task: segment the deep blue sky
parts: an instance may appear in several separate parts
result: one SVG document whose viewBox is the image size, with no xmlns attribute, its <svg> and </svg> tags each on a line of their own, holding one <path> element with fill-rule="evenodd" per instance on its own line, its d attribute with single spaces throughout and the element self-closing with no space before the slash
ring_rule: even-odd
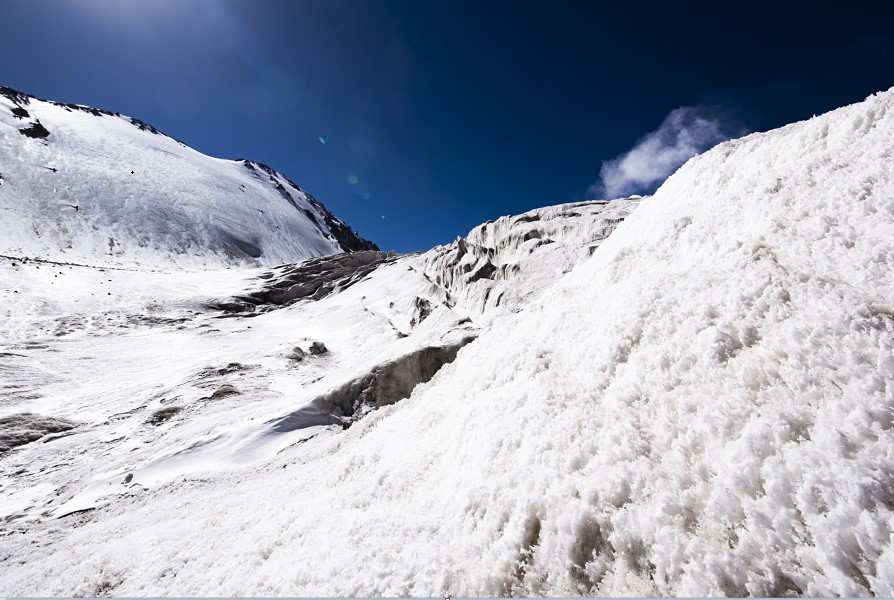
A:
<svg viewBox="0 0 894 600">
<path fill-rule="evenodd" d="M 410 251 L 448 242 L 483 221 L 540 206 L 582 199 L 599 176 L 602 163 L 628 150 L 678 106 L 712 105 L 733 116 L 739 126 L 755 131 L 766 130 L 847 104 L 894 85 L 894 10 L 892 3 L 851 1 L 824 9 L 821 3 L 757 3 L 498 1 L 180 0 L 5 0 L 2 4 L 3 33 L 0 37 L 0 83 L 44 98 L 90 105 L 136 116 L 207 154 L 228 158 L 244 157 L 267 163 L 297 182 L 363 235 L 386 249 Z"/>
</svg>

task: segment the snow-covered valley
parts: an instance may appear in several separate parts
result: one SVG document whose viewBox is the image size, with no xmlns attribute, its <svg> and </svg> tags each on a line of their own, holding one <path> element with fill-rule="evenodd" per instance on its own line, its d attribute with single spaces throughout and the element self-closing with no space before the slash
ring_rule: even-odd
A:
<svg viewBox="0 0 894 600">
<path fill-rule="evenodd" d="M 451 244 L 410 256 L 381 252 L 329 215 L 286 179 L 257 165 L 208 158 L 117 116 L 0 96 L 0 210 L 5 237 L 0 270 L 0 590 L 9 595 L 692 595 L 893 595 L 894 587 L 894 99 L 894 89 L 814 119 L 726 143 L 688 162 L 651 197 L 564 204 L 486 223 Z M 55 147 L 94 129 L 118 145 L 114 157 L 143 152 L 146 138 L 176 156 L 151 167 L 160 175 L 103 182 L 76 160 L 86 143 Z M 58 165 L 68 190 L 111 190 L 60 214 L 60 190 L 28 170 L 26 163 Z M 208 187 L 209 176 L 219 188 L 178 197 L 176 211 L 156 212 L 162 201 L 134 210 L 148 185 L 167 186 L 159 198 Z M 51 134 L 45 140 L 18 133 L 38 120 Z M 200 165 L 177 181 L 164 172 L 188 161 Z M 230 198 L 244 186 L 255 185 L 247 203 Z M 110 159 L 96 158 L 96 172 L 108 172 Z"/>
</svg>

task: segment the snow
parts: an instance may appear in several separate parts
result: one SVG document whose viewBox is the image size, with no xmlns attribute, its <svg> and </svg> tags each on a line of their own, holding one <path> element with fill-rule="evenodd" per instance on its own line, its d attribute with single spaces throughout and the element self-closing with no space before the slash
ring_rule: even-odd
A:
<svg viewBox="0 0 894 600">
<path fill-rule="evenodd" d="M 362 276 L 366 263 L 341 254 L 304 263 L 322 281 L 331 271 L 346 278 L 330 295 L 255 314 L 233 316 L 210 308 L 229 295 L 245 295 L 294 271 L 291 267 L 213 271 L 151 271 L 0 259 L 0 279 L 8 309 L 0 315 L 9 378 L 4 387 L 12 401 L 0 414 L 30 412 L 60 416 L 81 424 L 68 438 L 29 446 L 11 457 L 5 470 L 3 516 L 12 521 L 58 518 L 109 503 L 109 496 L 127 495 L 191 474 L 261 464 L 285 449 L 324 433 L 336 433 L 374 408 L 399 400 L 454 356 L 455 350 L 502 317 L 513 314 L 557 278 L 573 256 L 599 242 L 634 203 L 590 203 L 532 211 L 545 235 L 562 222 L 575 233 L 534 250 L 498 252 L 493 260 L 508 265 L 534 255 L 538 260 L 502 278 L 478 280 L 468 289 L 462 276 L 446 287 L 431 283 L 425 265 L 449 264 L 458 242 L 420 255 L 387 258 L 377 270 Z M 474 297 L 488 286 L 505 286 L 513 280 L 519 287 L 511 302 L 482 313 Z M 505 228 L 505 240 L 522 239 L 531 229 L 527 223 Z M 354 414 L 350 396 L 364 390 L 370 404 Z M 331 352 L 313 357 L 310 346 L 322 339 Z M 487 249 L 474 243 L 477 228 L 464 243 L 478 253 Z M 299 364 L 291 358 L 296 345 L 305 355 Z M 237 392 L 229 395 L 215 394 L 224 388 Z"/>
<path fill-rule="evenodd" d="M 318 203 L 283 176 L 256 163 L 218 159 L 206 156 L 128 117 L 66 106 L 29 97 L 13 102 L 14 94 L 6 88 L 8 95 L 0 95 L 0 162 L 3 180 L 0 186 L 0 212 L 4 233 L 0 246 L 0 255 L 36 257 L 56 261 L 121 267 L 206 269 L 230 266 L 275 265 L 343 251 L 362 240 L 329 226 L 327 214 L 338 228 L 346 228 Z M 26 138 L 19 130 L 38 121 L 51 132 L 45 139 Z M 12 111 L 17 107 L 28 112 L 29 118 L 17 118 Z"/>
<path fill-rule="evenodd" d="M 142 274 L 121 271 L 118 284 L 131 300 L 111 319 L 117 303 L 88 305 L 90 318 L 62 336 L 24 334 L 4 346 L 22 395 L 1 413 L 30 412 L 85 423 L 63 438 L 21 446 L 0 459 L 2 506 L 8 520 L 0 544 L 0 587 L 17 595 L 632 595 L 892 595 L 894 507 L 894 287 L 894 176 L 894 89 L 809 121 L 725 143 L 685 164 L 650 199 L 534 211 L 541 221 L 509 218 L 481 227 L 457 243 L 383 264 L 363 280 L 324 298 L 227 318 L 205 308 L 207 298 L 241 294 L 262 282 L 263 270 L 211 271 L 184 290 L 182 273 L 157 273 L 158 315 L 192 315 L 184 322 L 133 323 L 114 335 L 112 329 L 152 296 Z M 347 428 L 277 431 L 271 425 L 368 372 L 427 346 L 447 346 L 470 334 L 478 336 L 405 400 L 370 411 Z M 43 267 L 0 264 L 4 287 L 23 279 L 35 304 L 62 302 Z M 296 344 L 306 351 L 312 341 L 323 341 L 331 352 L 296 363 L 286 356 Z M 51 316 L 82 309 L 59 305 L 25 314 L 50 332 Z M 105 284 L 92 272 L 72 279 L 84 299 Z M 145 424 L 150 412 L 173 404 L 184 409 L 159 425 Z M 207 399 L 226 382 L 243 393 Z M 433 308 L 421 322 L 418 299 Z"/>
</svg>

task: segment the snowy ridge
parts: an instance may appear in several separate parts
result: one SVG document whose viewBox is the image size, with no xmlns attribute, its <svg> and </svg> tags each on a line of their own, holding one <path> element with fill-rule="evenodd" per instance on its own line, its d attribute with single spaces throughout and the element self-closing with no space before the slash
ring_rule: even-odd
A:
<svg viewBox="0 0 894 600">
<path fill-rule="evenodd" d="M 0 88 L 0 214 L 5 229 L 0 254 L 76 263 L 147 268 L 217 268 L 234 265 L 275 265 L 338 252 L 376 248 L 333 216 L 323 205 L 281 174 L 264 165 L 246 160 L 232 161 L 208 157 L 163 134 L 138 119 L 88 107 L 43 101 L 7 88 Z"/>
<path fill-rule="evenodd" d="M 201 308 L 208 297 L 250 292 L 278 270 L 214 274 L 188 280 L 164 272 L 129 282 L 130 273 L 102 275 L 136 306 L 154 295 L 157 315 L 185 320 L 134 326 L 121 335 L 94 335 L 128 319 L 108 317 L 93 299 L 88 320 L 56 341 L 48 334 L 4 347 L 20 396 L 15 408 L 83 425 L 16 448 L 0 460 L 8 535 L 0 536 L 0 587 L 20 595 L 668 595 L 894 595 L 894 307 L 894 89 L 806 122 L 728 142 L 687 163 L 576 267 L 547 281 L 536 266 L 507 267 L 538 243 L 512 218 L 430 253 L 389 260 L 343 289 L 252 314 L 218 319 Z M 458 348 L 456 355 L 405 399 L 368 411 L 346 429 L 324 423 L 336 410 L 332 392 L 358 388 L 375 395 L 391 367 L 425 347 Z M 4 273 L 27 281 L 30 296 L 56 301 L 49 272 L 3 263 Z M 624 205 L 608 204 L 602 222 L 578 228 L 556 265 L 583 251 Z M 494 289 L 516 275 L 522 306 L 489 303 Z M 92 270 L 75 278 L 78 288 L 100 289 Z M 311 340 L 324 341 L 329 353 L 311 355 Z"/>
</svg>

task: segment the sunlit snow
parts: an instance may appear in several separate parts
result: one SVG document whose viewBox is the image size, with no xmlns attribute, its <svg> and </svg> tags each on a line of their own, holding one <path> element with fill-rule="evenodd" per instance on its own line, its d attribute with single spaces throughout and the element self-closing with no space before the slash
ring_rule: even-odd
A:
<svg viewBox="0 0 894 600">
<path fill-rule="evenodd" d="M 103 269 L 0 258 L 0 290 L 8 308 L 1 315 L 4 400 L 0 416 L 29 413 L 78 423 L 0 456 L 0 589 L 14 595 L 689 595 L 894 595 L 894 277 L 894 94 L 892 90 L 809 121 L 727 142 L 688 162 L 650 198 L 560 205 L 485 224 L 458 241 L 422 254 L 369 256 L 376 266 L 359 277 L 336 257 L 309 264 L 332 283 L 318 299 L 252 305 L 266 285 L 305 285 L 306 270 L 252 268 L 195 272 Z"/>
</svg>

